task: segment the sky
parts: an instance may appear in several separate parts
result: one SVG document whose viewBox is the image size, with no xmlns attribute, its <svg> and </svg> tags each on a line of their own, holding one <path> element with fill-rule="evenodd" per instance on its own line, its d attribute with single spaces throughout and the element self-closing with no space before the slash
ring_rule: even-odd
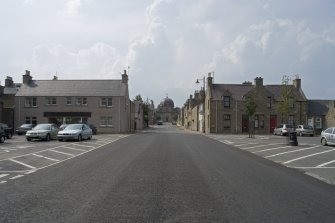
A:
<svg viewBox="0 0 335 223">
<path fill-rule="evenodd" d="M 192 94 L 203 86 L 203 79 L 210 73 L 214 74 L 214 83 L 240 84 L 245 81 L 254 82 L 254 77 L 263 77 L 265 84 L 281 84 L 284 75 L 293 80 L 297 75 L 301 78 L 303 90 L 308 99 L 335 99 L 335 0 L 172 0 L 0 0 L 0 80 L 3 86 L 6 76 L 12 77 L 19 84 L 25 71 L 29 69 L 34 80 L 51 80 L 55 75 L 60 79 L 120 79 L 124 69 L 129 71 L 129 91 L 131 100 L 140 93 L 143 99 L 153 100 L 156 107 L 167 96 L 173 100 L 176 106 L 181 107 Z M 200 83 L 196 84 L 198 78 Z"/>
</svg>

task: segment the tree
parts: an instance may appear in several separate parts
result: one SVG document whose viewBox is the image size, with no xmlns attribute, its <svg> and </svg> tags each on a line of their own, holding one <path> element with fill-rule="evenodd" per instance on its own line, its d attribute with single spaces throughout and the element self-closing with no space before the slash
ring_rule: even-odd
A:
<svg viewBox="0 0 335 223">
<path fill-rule="evenodd" d="M 289 83 L 290 79 L 288 76 L 284 75 L 282 79 L 281 91 L 280 100 L 278 104 L 277 102 L 277 111 L 282 115 L 281 120 L 282 118 L 282 124 L 286 119 L 288 122 L 288 117 L 290 109 L 290 107 L 294 107 L 293 106 L 294 97 L 293 88 L 289 86 Z"/>
<path fill-rule="evenodd" d="M 250 126 L 249 129 L 249 138 L 253 138 L 253 129 L 251 129 L 251 127 L 255 126 L 250 123 L 252 123 L 251 120 L 253 119 L 251 119 L 254 114 L 256 110 L 257 106 L 253 98 L 254 97 L 248 96 L 247 96 L 245 100 L 245 106 L 246 112 L 248 116 L 249 126 Z"/>
<path fill-rule="evenodd" d="M 150 104 L 147 99 L 146 103 L 145 101 L 144 103 L 143 100 L 140 94 L 139 94 L 135 96 L 134 101 L 137 101 L 141 103 L 141 107 L 143 112 L 143 119 L 144 121 L 147 125 L 148 127 L 149 123 L 149 116 L 148 116 L 150 109 Z"/>
</svg>

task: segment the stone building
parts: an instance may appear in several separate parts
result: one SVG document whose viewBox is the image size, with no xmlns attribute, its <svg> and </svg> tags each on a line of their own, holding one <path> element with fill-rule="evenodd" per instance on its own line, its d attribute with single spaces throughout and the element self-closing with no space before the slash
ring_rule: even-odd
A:
<svg viewBox="0 0 335 223">
<path fill-rule="evenodd" d="M 274 128 L 280 123 L 299 124 L 307 124 L 307 100 L 301 88 L 301 79 L 297 78 L 293 80 L 293 84 L 287 86 L 292 93 L 288 114 L 287 116 L 278 112 L 277 105 L 281 100 L 281 93 L 282 85 L 264 85 L 262 77 L 256 77 L 253 84 L 249 82 L 241 84 L 213 84 L 213 79 L 209 74 L 206 87 L 205 112 L 205 133 L 219 133 L 236 134 L 249 132 L 249 128 L 257 134 L 263 134 L 272 133 Z M 251 123 L 245 107 L 245 99 L 250 96 L 257 105 L 255 114 L 251 118 Z"/>
<path fill-rule="evenodd" d="M 12 77 L 7 76 L 5 80 L 5 85 L 3 86 L 0 85 L 0 122 L 3 123 L 7 124 L 9 126 L 14 127 L 14 122 L 15 102 L 15 95 L 20 85 L 21 84 L 18 84 L 14 83 Z"/>
<path fill-rule="evenodd" d="M 157 120 L 161 120 L 164 122 L 168 122 L 177 121 L 179 109 L 174 107 L 174 103 L 172 99 L 168 98 L 168 96 L 165 96 L 167 97 L 163 99 L 157 107 L 156 112 L 156 116 Z"/>
<path fill-rule="evenodd" d="M 121 80 L 59 80 L 55 78 L 52 80 L 34 80 L 28 70 L 23 77 L 23 81 L 15 97 L 15 128 L 24 123 L 40 124 L 38 123 L 53 123 L 59 125 L 63 123 L 89 123 L 95 125 L 100 133 L 123 133 L 133 131 L 134 125 L 134 104 L 129 100 L 128 83 L 128 76 L 125 70 Z"/>
<path fill-rule="evenodd" d="M 308 103 L 308 122 L 307 124 L 314 127 L 315 131 L 316 134 L 320 134 L 322 130 L 335 126 L 335 100 L 309 100 Z"/>
</svg>

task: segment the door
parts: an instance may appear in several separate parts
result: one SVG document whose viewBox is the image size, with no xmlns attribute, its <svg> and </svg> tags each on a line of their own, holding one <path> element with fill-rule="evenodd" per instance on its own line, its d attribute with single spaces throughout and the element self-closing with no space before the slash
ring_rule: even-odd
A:
<svg viewBox="0 0 335 223">
<path fill-rule="evenodd" d="M 271 115 L 270 118 L 270 133 L 273 133 L 275 128 L 276 128 L 277 124 L 277 116 L 275 115 Z"/>
<path fill-rule="evenodd" d="M 242 115 L 242 133 L 248 133 L 249 131 L 249 119 L 248 115 Z"/>
</svg>

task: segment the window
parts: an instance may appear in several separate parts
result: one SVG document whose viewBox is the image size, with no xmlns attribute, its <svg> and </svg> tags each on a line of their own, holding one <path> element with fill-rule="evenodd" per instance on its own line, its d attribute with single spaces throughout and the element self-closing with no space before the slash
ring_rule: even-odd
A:
<svg viewBox="0 0 335 223">
<path fill-rule="evenodd" d="M 288 107 L 290 108 L 294 108 L 294 99 L 293 98 L 289 98 L 288 103 Z"/>
<path fill-rule="evenodd" d="M 295 122 L 294 124 L 294 115 L 289 115 L 288 118 L 288 123 L 287 124 L 294 126 Z"/>
<path fill-rule="evenodd" d="M 322 129 L 322 118 L 320 117 L 316 117 L 315 122 L 315 128 L 320 129 Z"/>
<path fill-rule="evenodd" d="M 112 98 L 101 98 L 100 102 L 100 106 L 103 107 L 112 107 Z"/>
<path fill-rule="evenodd" d="M 264 115 L 261 115 L 257 114 L 256 116 L 255 114 L 255 119 L 254 124 L 255 128 L 264 129 Z"/>
<path fill-rule="evenodd" d="M 85 105 L 86 107 L 87 103 L 87 98 L 85 97 L 77 97 L 75 100 L 76 105 L 78 106 Z"/>
<path fill-rule="evenodd" d="M 225 108 L 229 108 L 230 106 L 230 96 L 224 96 L 224 106 Z"/>
<path fill-rule="evenodd" d="M 272 99 L 270 95 L 268 98 L 267 96 L 267 108 L 272 108 Z"/>
<path fill-rule="evenodd" d="M 37 98 L 35 97 L 26 97 L 25 100 L 25 107 L 37 107 Z"/>
<path fill-rule="evenodd" d="M 37 118 L 35 117 L 26 117 L 26 119 L 25 123 L 27 124 L 31 124 L 36 125 L 37 123 Z"/>
<path fill-rule="evenodd" d="M 262 128 L 263 130 L 264 126 L 264 115 L 259 115 L 259 128 Z"/>
<path fill-rule="evenodd" d="M 66 97 L 66 104 L 67 106 L 71 106 L 72 104 L 72 97 Z"/>
<path fill-rule="evenodd" d="M 224 117 L 224 124 L 223 122 L 224 126 L 224 129 L 230 129 L 231 127 L 231 116 L 229 114 L 225 114 Z"/>
<path fill-rule="evenodd" d="M 106 116 L 108 117 L 100 117 L 100 126 L 102 126 L 109 127 L 113 125 L 112 121 L 112 117 L 110 116 Z"/>
<path fill-rule="evenodd" d="M 56 97 L 46 97 L 46 105 L 56 105 L 57 104 L 57 100 Z"/>
</svg>

